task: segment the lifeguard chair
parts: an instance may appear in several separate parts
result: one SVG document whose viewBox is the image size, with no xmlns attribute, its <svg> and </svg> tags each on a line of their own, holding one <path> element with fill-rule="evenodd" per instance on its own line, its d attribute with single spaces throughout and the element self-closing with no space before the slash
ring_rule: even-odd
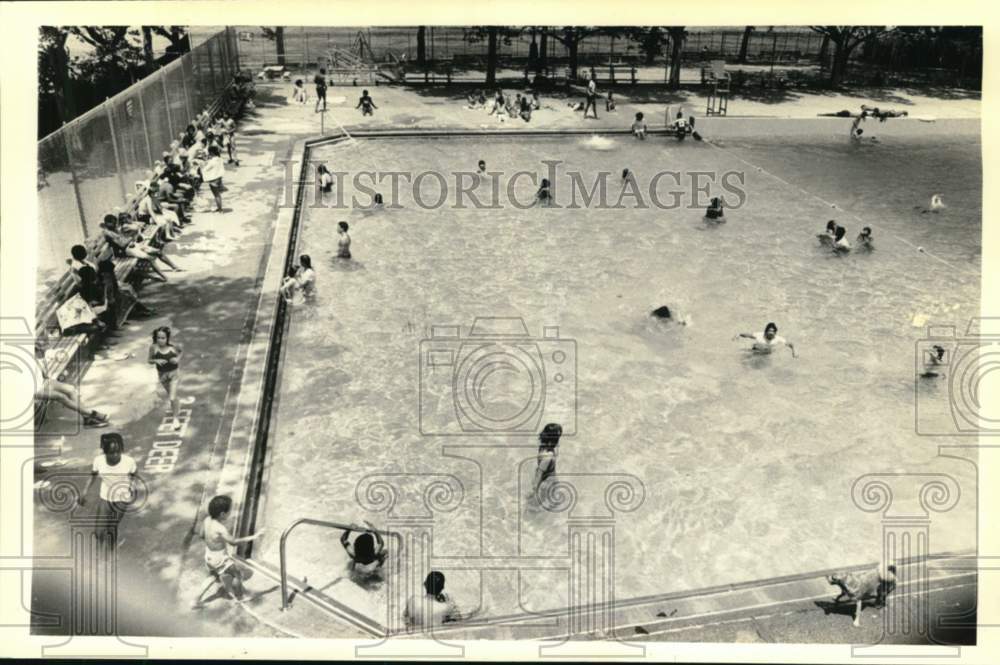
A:
<svg viewBox="0 0 1000 665">
<path fill-rule="evenodd" d="M 703 70 L 702 77 L 705 84 L 709 86 L 707 100 L 706 115 L 726 115 L 730 90 L 730 76 L 726 69 L 724 60 L 712 60 L 709 67 Z"/>
</svg>

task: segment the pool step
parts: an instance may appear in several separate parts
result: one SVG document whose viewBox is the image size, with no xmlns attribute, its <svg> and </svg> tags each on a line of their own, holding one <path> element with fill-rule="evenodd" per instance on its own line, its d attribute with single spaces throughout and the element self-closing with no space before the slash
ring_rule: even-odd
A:
<svg viewBox="0 0 1000 665">
<path fill-rule="evenodd" d="M 563 641 L 570 639 L 615 639 L 626 641 L 653 639 L 678 629 L 746 617 L 793 611 L 826 611 L 840 590 L 826 581 L 826 575 L 836 572 L 867 570 L 875 564 L 869 564 L 834 570 L 828 570 L 765 580 L 621 601 L 616 604 L 607 625 L 600 625 L 606 618 L 603 612 L 589 611 L 585 608 L 572 612 L 567 609 L 530 615 L 490 618 L 476 624 L 445 626 L 435 630 L 435 637 L 459 639 L 524 639 Z M 975 570 L 962 566 L 963 555 L 934 556 L 928 563 L 928 578 L 926 590 L 907 580 L 907 571 L 916 561 L 899 562 L 897 574 L 900 581 L 896 593 L 930 590 L 962 581 L 975 581 Z"/>
<path fill-rule="evenodd" d="M 267 602 L 252 606 L 251 610 L 255 617 L 270 626 L 294 637 L 360 639 L 384 636 L 386 631 L 380 623 L 315 589 L 302 580 L 289 575 L 288 581 L 290 600 L 289 607 L 283 611 L 281 605 L 280 574 L 277 568 L 264 562 L 248 559 L 239 559 L 242 563 L 255 572 L 271 581 L 278 586 L 274 593 L 268 594 Z"/>
<path fill-rule="evenodd" d="M 827 583 L 826 576 L 835 572 L 867 570 L 875 564 L 851 567 L 659 595 L 624 600 L 616 603 L 609 620 L 605 612 L 586 607 L 491 617 L 464 623 L 441 626 L 434 630 L 434 638 L 458 640 L 542 640 L 556 644 L 570 640 L 611 639 L 626 642 L 670 639 L 668 635 L 686 629 L 788 612 L 829 611 L 840 589 Z M 267 621 L 279 627 L 288 625 L 290 634 L 313 638 L 336 637 L 380 637 L 386 635 L 385 618 L 371 602 L 362 592 L 352 595 L 347 587 L 338 591 L 338 600 L 310 586 L 306 581 L 290 576 L 288 581 L 291 598 L 289 609 L 282 612 L 280 592 L 266 606 Z M 897 564 L 897 595 L 921 593 L 963 582 L 976 583 L 975 558 L 973 554 L 944 554 L 933 556 L 927 563 L 928 578 L 925 585 L 909 578 L 917 561 L 902 561 Z M 280 585 L 279 569 L 264 562 L 246 561 L 247 565 Z M 401 638 L 422 636 L 398 634 Z"/>
</svg>

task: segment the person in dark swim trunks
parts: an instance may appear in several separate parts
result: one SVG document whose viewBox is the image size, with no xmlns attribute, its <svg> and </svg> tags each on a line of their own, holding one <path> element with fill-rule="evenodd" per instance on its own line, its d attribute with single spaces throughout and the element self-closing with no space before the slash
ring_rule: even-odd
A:
<svg viewBox="0 0 1000 665">
<path fill-rule="evenodd" d="M 321 68 L 316 76 L 315 75 L 314 81 L 316 88 L 317 99 L 315 112 L 320 112 L 320 102 L 322 102 L 322 111 L 326 111 L 327 106 L 326 101 L 327 82 L 326 77 L 326 69 Z"/>
</svg>

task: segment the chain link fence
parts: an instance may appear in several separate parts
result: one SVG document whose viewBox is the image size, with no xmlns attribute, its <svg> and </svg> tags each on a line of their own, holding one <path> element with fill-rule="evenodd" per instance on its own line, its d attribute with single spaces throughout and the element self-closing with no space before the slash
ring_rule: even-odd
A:
<svg viewBox="0 0 1000 665">
<path fill-rule="evenodd" d="M 193 117 L 217 98 L 231 82 L 239 67 L 235 30 L 228 27 L 200 44 L 188 53 L 42 139 L 38 144 L 38 190 L 39 216 L 38 291 L 43 294 L 64 274 L 70 247 L 97 233 L 104 215 L 117 206 L 126 206 L 132 198 L 135 182 L 143 178 L 172 140 L 178 137 Z"/>
<path fill-rule="evenodd" d="M 332 47 L 357 53 L 361 43 L 378 63 L 403 58 L 412 62 L 417 59 L 417 27 L 342 28 L 330 27 L 283 27 L 285 64 L 292 66 L 315 66 Z M 772 32 L 760 28 L 751 34 L 747 51 L 748 59 L 766 60 L 774 56 L 783 59 L 817 57 L 822 47 L 822 36 L 806 28 L 777 28 Z M 488 46 L 485 39 L 470 42 L 468 29 L 459 26 L 429 27 L 425 31 L 425 55 L 430 60 L 486 60 Z M 684 51 L 691 58 L 707 50 L 715 58 L 734 59 L 739 56 L 743 35 L 743 29 L 726 30 L 689 28 Z M 272 31 L 270 37 L 261 26 L 237 27 L 239 56 L 245 67 L 255 69 L 278 64 L 277 40 Z M 641 45 L 633 40 L 593 34 L 579 43 L 579 56 L 583 62 L 595 62 L 612 58 L 645 59 Z M 502 36 L 497 47 L 501 61 L 527 60 L 533 40 L 540 44 L 540 34 L 527 28 L 516 35 Z M 548 58 L 558 61 L 569 59 L 569 50 L 551 35 L 547 40 Z M 654 61 L 662 63 L 667 54 L 661 53 Z"/>
</svg>

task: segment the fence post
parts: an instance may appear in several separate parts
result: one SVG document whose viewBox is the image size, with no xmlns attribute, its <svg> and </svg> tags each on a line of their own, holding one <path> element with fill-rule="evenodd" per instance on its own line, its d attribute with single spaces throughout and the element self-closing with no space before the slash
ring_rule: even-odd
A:
<svg viewBox="0 0 1000 665">
<path fill-rule="evenodd" d="M 214 96 L 216 86 L 215 83 L 215 78 L 212 54 L 211 41 L 205 42 L 205 51 L 208 59 L 211 87 L 213 95 Z"/>
<path fill-rule="evenodd" d="M 142 119 L 143 132 L 148 156 L 147 168 L 151 168 L 154 162 L 155 162 L 151 147 L 144 109 L 144 105 L 142 97 L 142 89 L 136 92 L 139 99 L 140 114 Z"/>
<path fill-rule="evenodd" d="M 164 96 L 164 103 L 167 120 L 170 139 L 172 142 L 175 131 L 172 122 L 170 107 L 170 100 L 168 94 L 168 89 L 166 83 L 166 75 L 160 75 Z"/>
<path fill-rule="evenodd" d="M 227 27 L 227 31 L 230 36 L 230 42 L 235 60 L 235 69 L 237 72 L 241 70 L 240 63 L 240 51 L 239 36 L 235 29 L 231 27 Z"/>
<path fill-rule="evenodd" d="M 308 34 L 305 27 L 302 28 L 303 31 L 304 51 L 303 61 L 300 65 L 301 70 L 305 70 L 308 65 L 309 61 L 309 49 Z"/>
<path fill-rule="evenodd" d="M 185 126 L 190 121 L 193 116 L 190 98 L 187 87 L 186 80 L 187 77 L 184 74 L 183 64 L 182 62 L 181 67 L 182 74 L 181 79 L 183 86 L 185 101 L 187 112 L 187 118 L 183 124 Z"/>
<path fill-rule="evenodd" d="M 117 142 L 115 125 L 113 119 L 113 114 L 108 106 L 106 101 L 103 105 L 105 109 L 108 120 L 116 166 L 116 170 L 124 204 L 128 204 L 127 190 L 124 179 L 124 175 L 122 171 L 121 164 Z M 81 219 L 83 219 L 83 211 L 82 200 L 80 200 Z M 84 234 L 86 238 L 86 223 L 84 219 Z M 79 198 L 79 192 L 77 191 L 78 200 Z M 74 170 L 74 181 L 76 180 Z"/>
<path fill-rule="evenodd" d="M 84 239 L 87 237 L 87 227 L 81 195 L 79 189 L 79 181 L 73 163 L 72 151 L 70 145 L 71 135 L 64 122 L 63 131 L 65 135 L 64 144 L 66 150 L 68 166 L 72 177 L 73 188 L 79 212 L 82 230 Z M 121 175 L 119 170 L 119 182 L 121 183 Z M 112 139 L 114 142 L 114 137 L 112 134 Z"/>
</svg>

